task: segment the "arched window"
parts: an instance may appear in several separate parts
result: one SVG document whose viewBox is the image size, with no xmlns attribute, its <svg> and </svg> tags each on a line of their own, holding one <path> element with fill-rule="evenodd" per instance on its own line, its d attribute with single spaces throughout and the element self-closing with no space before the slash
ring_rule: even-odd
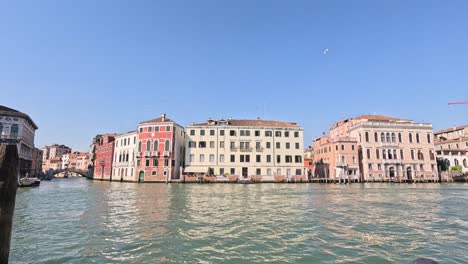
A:
<svg viewBox="0 0 468 264">
<path fill-rule="evenodd" d="M 393 155 L 394 159 L 397 159 L 397 151 L 395 150 L 393 150 L 393 153 L 394 157 Z"/>
<path fill-rule="evenodd" d="M 171 141 L 167 140 L 165 142 L 165 151 L 169 151 L 170 149 L 170 142 Z"/>
<path fill-rule="evenodd" d="M 402 143 L 402 138 L 401 133 L 398 133 L 398 137 L 399 143 Z"/>
<path fill-rule="evenodd" d="M 391 134 L 392 140 L 392 142 L 396 142 L 396 138 L 395 133 L 393 133 Z"/>
<path fill-rule="evenodd" d="M 385 142 L 385 134 L 383 133 L 381 133 L 381 142 Z"/>
<path fill-rule="evenodd" d="M 458 159 L 454 159 L 454 165 L 457 166 L 459 165 L 459 163 Z"/>
<path fill-rule="evenodd" d="M 427 136 L 427 142 L 430 143 L 431 143 L 431 134 L 428 133 Z"/>
<path fill-rule="evenodd" d="M 411 150 L 411 159 L 414 160 L 415 159 L 414 154 L 414 150 Z"/>
<path fill-rule="evenodd" d="M 393 159 L 392 150 L 388 150 L 388 159 Z"/>
<path fill-rule="evenodd" d="M 365 132 L 365 138 L 366 142 L 369 142 L 369 133 L 367 132 Z"/>
<path fill-rule="evenodd" d="M 387 132 L 386 136 L 386 140 L 387 142 L 391 142 L 390 139 L 390 133 Z"/>
<path fill-rule="evenodd" d="M 416 135 L 416 142 L 419 143 L 420 143 L 420 139 L 419 134 L 418 132 Z"/>
<path fill-rule="evenodd" d="M 370 154 L 370 149 L 367 149 L 367 159 L 370 159 L 371 153 Z"/>
<path fill-rule="evenodd" d="M 464 159 L 463 162 L 463 166 L 466 168 L 468 168 L 468 166 L 467 159 Z"/>
<path fill-rule="evenodd" d="M 382 153 L 383 159 L 387 159 L 386 150 L 382 150 Z"/>
<path fill-rule="evenodd" d="M 142 147 L 142 143 L 143 142 L 139 141 L 138 146 L 138 151 L 141 152 Z"/>
<path fill-rule="evenodd" d="M 11 126 L 10 134 L 10 138 L 17 138 L 18 134 L 18 126 L 19 125 L 15 124 Z"/>
<path fill-rule="evenodd" d="M 418 159 L 421 160 L 425 159 L 424 158 L 423 154 L 420 149 L 419 151 L 418 149 L 418 153 L 417 156 L 418 154 Z"/>
<path fill-rule="evenodd" d="M 380 159 L 379 149 L 376 149 L 376 159 Z"/>
<path fill-rule="evenodd" d="M 374 138 L 375 142 L 378 142 L 378 134 L 376 131 L 374 134 Z"/>
<path fill-rule="evenodd" d="M 158 140 L 155 140 L 153 144 L 153 151 L 158 151 L 159 149 L 158 145 L 159 146 Z"/>
<path fill-rule="evenodd" d="M 126 153 L 126 159 L 125 159 L 127 163 L 129 160 L 129 153 Z"/>
<path fill-rule="evenodd" d="M 150 151 L 151 147 L 151 142 L 149 139 L 146 143 L 146 151 Z"/>
<path fill-rule="evenodd" d="M 412 143 L 413 143 L 413 138 L 412 133 L 409 133 L 409 142 Z"/>
</svg>

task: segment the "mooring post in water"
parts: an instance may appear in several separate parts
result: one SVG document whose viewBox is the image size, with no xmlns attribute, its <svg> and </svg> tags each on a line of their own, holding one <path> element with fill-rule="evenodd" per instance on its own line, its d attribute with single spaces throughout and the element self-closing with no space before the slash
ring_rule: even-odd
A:
<svg viewBox="0 0 468 264">
<path fill-rule="evenodd" d="M 17 186 L 17 180 L 19 159 L 16 145 L 10 145 L 0 144 L 0 263 L 8 263 L 10 248 L 10 243 L 12 227 L 13 216 Z"/>
</svg>

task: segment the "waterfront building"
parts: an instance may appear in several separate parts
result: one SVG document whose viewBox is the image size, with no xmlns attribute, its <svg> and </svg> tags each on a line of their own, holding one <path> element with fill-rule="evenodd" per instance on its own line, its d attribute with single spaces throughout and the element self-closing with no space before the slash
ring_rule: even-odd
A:
<svg viewBox="0 0 468 264">
<path fill-rule="evenodd" d="M 88 166 L 89 154 L 86 152 L 76 152 L 78 151 L 67 154 L 69 157 L 68 164 L 68 168 L 82 171 L 86 171 L 88 170 Z"/>
<path fill-rule="evenodd" d="M 33 177 L 41 177 L 42 175 L 42 167 L 43 151 L 40 149 L 35 147 L 33 150 L 32 158 L 31 173 L 30 175 Z"/>
<path fill-rule="evenodd" d="M 435 145 L 437 157 L 442 159 L 447 163 L 448 167 L 457 166 L 461 166 L 462 173 L 468 172 L 468 125 L 461 126 L 457 126 L 452 128 L 445 129 L 434 133 L 435 139 Z"/>
<path fill-rule="evenodd" d="M 185 175 L 207 175 L 224 176 L 229 178 L 236 177 L 241 180 L 274 181 L 292 180 L 296 176 L 305 180 L 303 158 L 303 128 L 292 122 L 274 121 L 257 119 L 253 120 L 221 119 L 217 120 L 209 119 L 204 123 L 194 124 L 187 126 L 186 157 Z"/>
<path fill-rule="evenodd" d="M 139 182 L 154 182 L 169 181 L 172 179 L 179 179 L 181 170 L 184 165 L 184 156 L 185 134 L 184 128 L 172 120 L 166 117 L 166 114 L 162 114 L 161 117 L 142 122 L 138 125 L 137 138 L 136 168 Z"/>
<path fill-rule="evenodd" d="M 313 147 L 309 146 L 308 148 L 304 150 L 304 166 L 308 179 L 309 179 L 313 176 L 314 168 L 315 170 L 314 161 L 314 151 Z"/>
<path fill-rule="evenodd" d="M 7 144 L 12 144 L 17 146 L 19 158 L 19 164 L 20 168 L 18 177 L 25 177 L 30 175 L 32 167 L 32 162 L 33 156 L 35 132 L 38 128 L 31 118 L 26 114 L 10 108 L 0 105 L 0 143 Z"/>
<path fill-rule="evenodd" d="M 113 165 L 113 178 L 111 178 L 115 181 L 137 181 L 135 170 L 136 164 L 137 140 L 137 131 L 132 131 L 125 134 L 120 134 L 115 137 L 115 145 Z"/>
<path fill-rule="evenodd" d="M 365 181 L 387 181 L 391 179 L 400 180 L 435 180 L 437 176 L 437 170 L 434 145 L 434 138 L 432 130 L 432 124 L 415 122 L 410 120 L 379 115 L 363 115 L 338 122 L 329 130 L 330 137 L 329 142 L 343 141 L 348 143 L 351 147 L 355 144 L 354 150 L 357 151 L 360 173 L 360 180 Z M 349 167 L 355 163 L 346 157 L 342 165 Z M 318 146 L 315 151 L 315 160 L 322 158 L 317 154 Z M 334 156 L 335 161 L 339 162 L 339 156 Z M 332 149 L 328 146 L 328 152 Z M 339 151 L 342 146 L 338 146 Z"/>
<path fill-rule="evenodd" d="M 360 177 L 358 149 L 358 144 L 357 139 L 349 136 L 337 136 L 333 137 L 322 135 L 322 137 L 314 140 L 314 171 L 313 173 L 315 177 L 341 181 L 359 181 Z"/>
<path fill-rule="evenodd" d="M 105 180 L 112 180 L 112 167 L 114 152 L 114 143 L 116 134 L 103 134 L 105 135 L 100 135 L 96 137 L 95 155 L 94 166 L 94 179 Z"/>
<path fill-rule="evenodd" d="M 70 157 L 70 153 L 66 153 L 61 156 L 61 169 L 67 169 L 69 164 Z"/>
<path fill-rule="evenodd" d="M 71 153 L 72 149 L 62 144 L 54 144 L 50 146 L 46 146 L 42 149 L 43 151 L 43 161 L 50 159 L 60 158 L 65 154 Z"/>
</svg>

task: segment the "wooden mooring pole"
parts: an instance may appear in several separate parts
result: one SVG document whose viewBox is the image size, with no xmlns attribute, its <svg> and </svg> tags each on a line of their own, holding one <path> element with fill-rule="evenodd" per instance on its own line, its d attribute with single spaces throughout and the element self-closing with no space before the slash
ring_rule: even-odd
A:
<svg viewBox="0 0 468 264">
<path fill-rule="evenodd" d="M 17 188 L 17 180 L 19 161 L 16 145 L 10 145 L 0 144 L 0 263 L 8 263 L 10 248 L 10 244 L 12 227 L 13 215 L 15 204 L 15 200 Z"/>
</svg>

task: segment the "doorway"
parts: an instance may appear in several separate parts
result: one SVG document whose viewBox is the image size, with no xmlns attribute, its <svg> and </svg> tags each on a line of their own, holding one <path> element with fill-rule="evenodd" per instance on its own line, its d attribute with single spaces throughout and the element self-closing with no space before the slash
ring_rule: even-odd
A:
<svg viewBox="0 0 468 264">
<path fill-rule="evenodd" d="M 248 176 L 248 168 L 247 167 L 243 167 L 242 170 L 242 176 L 245 178 L 249 177 Z"/>
<path fill-rule="evenodd" d="M 140 182 L 144 182 L 144 171 L 140 171 L 139 174 L 139 180 L 138 181 Z"/>
</svg>

